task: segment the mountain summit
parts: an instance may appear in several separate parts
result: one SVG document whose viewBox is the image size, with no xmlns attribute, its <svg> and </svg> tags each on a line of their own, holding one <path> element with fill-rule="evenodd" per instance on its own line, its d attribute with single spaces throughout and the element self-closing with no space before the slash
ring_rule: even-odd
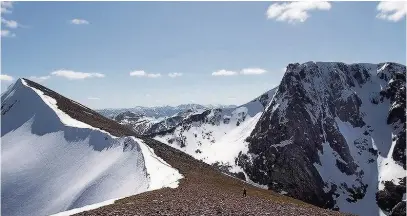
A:
<svg viewBox="0 0 407 216">
<path fill-rule="evenodd" d="M 1 114 L 2 164 L 1 175 L 2 215 L 47 215 L 104 201 L 128 196 L 163 187 L 176 187 L 178 180 L 182 177 L 180 173 L 157 157 L 151 149 L 140 139 L 130 136 L 132 132 L 120 125 L 101 116 L 97 113 L 46 88 L 26 79 L 18 79 L 2 96 Z"/>
<path fill-rule="evenodd" d="M 309 62 L 302 64 L 289 64 L 275 95 L 248 138 L 248 151 L 241 153 L 237 162 L 252 181 L 256 182 L 276 191 L 283 191 L 288 195 L 319 206 L 362 215 L 378 215 L 382 211 L 389 214 L 405 207 L 405 201 L 401 201 L 405 192 L 406 166 L 406 105 L 405 101 L 406 85 L 406 66 L 394 63 L 368 64 L 347 64 L 335 62 Z"/>
</svg>

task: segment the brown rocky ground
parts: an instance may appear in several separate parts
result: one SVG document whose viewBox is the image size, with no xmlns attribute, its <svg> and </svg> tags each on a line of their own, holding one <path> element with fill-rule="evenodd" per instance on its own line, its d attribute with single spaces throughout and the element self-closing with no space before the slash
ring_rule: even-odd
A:
<svg viewBox="0 0 407 216">
<path fill-rule="evenodd" d="M 143 138 L 148 145 L 153 148 L 156 154 L 182 173 L 184 178 L 180 180 L 179 188 L 174 189 L 166 188 L 128 197 L 118 200 L 113 204 L 89 211 L 76 214 L 79 215 L 121 215 L 166 215 L 170 216 L 181 215 L 277 215 L 281 216 L 290 215 L 344 215 L 343 213 L 322 209 L 292 198 L 277 194 L 269 190 L 260 189 L 235 178 L 225 175 L 215 168 L 196 159 L 182 152 L 150 138 Z M 42 91 L 47 95 L 53 97 L 57 102 L 57 106 L 71 117 L 95 127 L 102 129 L 116 136 L 136 136 L 136 134 L 130 129 L 102 116 L 96 112 L 61 95 L 41 85 L 26 79 L 25 79 L 29 85 Z M 247 197 L 242 197 L 242 190 L 244 186 L 247 190 Z"/>
</svg>

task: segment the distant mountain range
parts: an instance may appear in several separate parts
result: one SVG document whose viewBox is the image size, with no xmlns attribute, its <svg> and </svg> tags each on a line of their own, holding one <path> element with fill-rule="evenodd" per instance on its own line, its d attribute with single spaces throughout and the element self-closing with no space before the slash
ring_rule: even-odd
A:
<svg viewBox="0 0 407 216">
<path fill-rule="evenodd" d="M 125 112 L 132 112 L 138 115 L 142 115 L 146 117 L 157 118 L 167 117 L 185 111 L 189 109 L 194 110 L 198 109 L 221 108 L 230 108 L 237 107 L 234 105 L 211 105 L 189 104 L 182 104 L 177 106 L 163 106 L 149 107 L 137 106 L 133 108 L 129 108 L 107 109 L 100 109 L 96 111 L 108 118 L 113 118 L 119 114 Z"/>
</svg>

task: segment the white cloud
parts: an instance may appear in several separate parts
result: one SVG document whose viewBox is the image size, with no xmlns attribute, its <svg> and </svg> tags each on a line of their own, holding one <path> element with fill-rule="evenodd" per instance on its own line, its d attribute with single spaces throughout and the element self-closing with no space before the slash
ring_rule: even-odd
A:
<svg viewBox="0 0 407 216">
<path fill-rule="evenodd" d="M 23 26 L 16 21 L 14 20 L 8 20 L 3 17 L 3 15 L 8 13 L 12 13 L 13 3 L 14 2 L 8 1 L 2 1 L 1 4 L 1 13 L 2 15 L 1 20 L 2 28 L 1 33 L 1 37 L 14 37 L 17 35 L 9 30 L 3 28 L 10 28 L 14 29 L 20 27 L 22 27 Z"/>
<path fill-rule="evenodd" d="M 0 80 L 3 81 L 12 81 L 14 78 L 11 76 L 4 74 L 0 74 Z"/>
<path fill-rule="evenodd" d="M 12 13 L 11 8 L 13 7 L 12 3 L 13 5 L 13 2 L 7 1 L 2 1 L 1 4 L 1 12 L 2 14 L 7 13 Z"/>
<path fill-rule="evenodd" d="M 257 68 L 244 68 L 246 69 L 242 69 L 242 71 L 240 73 L 244 75 L 256 75 L 263 74 L 267 72 L 265 69 Z"/>
<path fill-rule="evenodd" d="M 396 22 L 401 20 L 402 18 L 406 16 L 407 8 L 407 3 L 403 1 L 381 1 L 377 6 L 377 11 L 378 9 L 379 13 L 376 17 L 380 19 Z"/>
<path fill-rule="evenodd" d="M 317 10 L 330 10 L 331 6 L 330 2 L 322 1 L 304 1 L 300 2 L 280 3 L 275 3 L 269 6 L 266 14 L 268 19 L 274 19 L 278 21 L 286 21 L 290 23 L 305 22 L 310 16 L 308 11 Z"/>
<path fill-rule="evenodd" d="M 86 24 L 90 24 L 89 21 L 82 19 L 74 19 L 70 20 L 71 25 L 72 24 L 81 25 Z"/>
<path fill-rule="evenodd" d="M 88 100 L 100 100 L 100 98 L 96 97 L 88 97 Z"/>
<path fill-rule="evenodd" d="M 42 82 L 49 79 L 51 76 L 41 76 L 39 77 L 35 76 L 31 76 L 28 78 L 36 82 Z"/>
<path fill-rule="evenodd" d="M 161 77 L 161 74 L 159 73 L 155 74 L 147 74 L 147 77 L 152 78 L 156 78 Z"/>
<path fill-rule="evenodd" d="M 63 77 L 72 80 L 84 79 L 89 78 L 102 78 L 106 76 L 104 74 L 96 73 L 89 73 L 79 72 L 68 70 L 58 70 L 53 72 L 52 71 L 51 75 Z"/>
<path fill-rule="evenodd" d="M 168 76 L 172 78 L 178 77 L 184 75 L 181 73 L 169 73 Z"/>
<path fill-rule="evenodd" d="M 128 74 L 131 76 L 143 77 L 156 78 L 161 77 L 161 74 L 159 73 L 154 74 L 150 73 L 146 73 L 146 72 L 142 70 L 137 70 L 139 71 L 133 71 Z"/>
<path fill-rule="evenodd" d="M 6 27 L 11 28 L 17 28 L 19 25 L 16 21 L 12 20 L 7 20 L 2 17 L 1 19 L 1 23 L 5 25 Z"/>
<path fill-rule="evenodd" d="M 212 73 L 212 76 L 230 76 L 237 75 L 237 72 L 233 71 L 229 71 L 222 69 L 223 70 L 216 71 Z"/>
<path fill-rule="evenodd" d="M 151 97 L 151 95 L 149 94 L 145 94 L 145 97 Z"/>
<path fill-rule="evenodd" d="M 130 76 L 146 76 L 146 72 L 144 71 L 132 71 L 131 73 L 130 71 Z"/>
<path fill-rule="evenodd" d="M 1 7 L 1 14 L 10 13 L 11 13 L 11 10 L 10 10 L 6 8 Z"/>
<path fill-rule="evenodd" d="M 16 34 L 11 32 L 8 30 L 1 30 L 1 37 L 15 37 L 16 35 Z"/>
</svg>

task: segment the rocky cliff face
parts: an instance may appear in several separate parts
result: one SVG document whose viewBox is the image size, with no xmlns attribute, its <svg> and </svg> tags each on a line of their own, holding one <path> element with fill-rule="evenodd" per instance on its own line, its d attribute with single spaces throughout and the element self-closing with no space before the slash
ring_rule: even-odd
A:
<svg viewBox="0 0 407 216">
<path fill-rule="evenodd" d="M 405 66 L 394 63 L 370 64 L 354 64 L 315 62 L 308 62 L 303 64 L 290 64 L 275 95 L 247 140 L 249 144 L 247 153 L 242 152 L 236 162 L 254 182 L 265 185 L 274 190 L 283 192 L 291 196 L 319 206 L 366 215 L 377 215 L 379 211 L 376 201 L 376 193 L 381 190 L 385 190 L 384 184 L 387 180 L 400 186 L 400 178 L 405 177 L 405 141 L 405 106 Z M 389 207 L 383 211 L 390 212 L 394 206 L 401 202 L 401 198 Z M 360 208 L 368 205 L 370 209 Z"/>
</svg>

